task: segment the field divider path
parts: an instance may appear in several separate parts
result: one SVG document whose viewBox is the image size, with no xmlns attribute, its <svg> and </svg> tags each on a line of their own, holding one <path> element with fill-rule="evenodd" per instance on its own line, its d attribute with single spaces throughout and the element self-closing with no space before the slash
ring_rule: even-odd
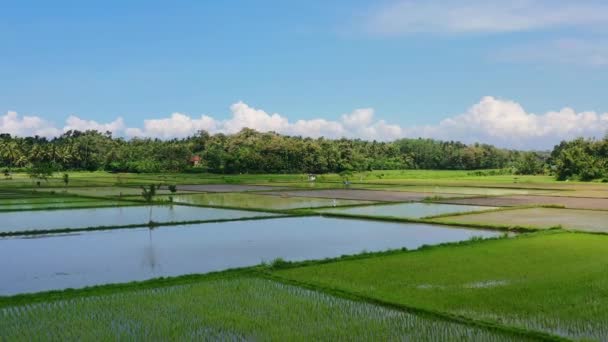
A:
<svg viewBox="0 0 608 342">
<path fill-rule="evenodd" d="M 110 203 L 106 204 L 100 204 L 77 206 L 67 206 L 63 207 L 57 206 L 44 207 L 28 208 L 19 208 L 7 209 L 0 207 L 0 213 L 5 212 L 11 212 L 48 211 L 59 210 L 82 209 L 94 209 L 98 208 L 121 207 L 125 207 L 144 206 L 146 205 L 139 202 L 135 202 L 129 203 L 128 201 L 124 201 L 124 203 L 117 205 L 110 200 L 103 200 Z M 68 202 L 68 204 L 82 203 L 84 202 Z"/>
</svg>

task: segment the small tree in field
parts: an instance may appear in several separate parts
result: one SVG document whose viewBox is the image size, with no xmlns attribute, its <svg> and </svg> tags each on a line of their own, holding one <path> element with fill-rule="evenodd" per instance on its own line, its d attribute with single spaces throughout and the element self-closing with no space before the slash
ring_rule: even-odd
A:
<svg viewBox="0 0 608 342">
<path fill-rule="evenodd" d="M 147 187 L 143 186 L 142 187 L 142 196 L 144 199 L 149 205 L 149 225 L 151 226 L 153 225 L 152 216 L 152 207 L 153 209 L 152 203 L 156 194 L 156 187 L 153 183 Z"/>
<path fill-rule="evenodd" d="M 48 178 L 53 175 L 53 166 L 49 163 L 34 163 L 31 167 L 27 169 L 27 173 L 32 180 L 37 180 L 36 183 L 39 187 L 41 182 L 42 181 L 48 181 Z"/>
<path fill-rule="evenodd" d="M 340 171 L 339 175 L 342 179 L 344 185 L 348 185 L 350 184 L 349 179 L 353 176 L 353 172 L 350 170 L 345 170 L 341 172 Z"/>
<path fill-rule="evenodd" d="M 62 177 L 63 182 L 66 188 L 67 188 L 70 180 L 69 179 L 69 174 L 65 173 L 64 173 Z"/>
</svg>

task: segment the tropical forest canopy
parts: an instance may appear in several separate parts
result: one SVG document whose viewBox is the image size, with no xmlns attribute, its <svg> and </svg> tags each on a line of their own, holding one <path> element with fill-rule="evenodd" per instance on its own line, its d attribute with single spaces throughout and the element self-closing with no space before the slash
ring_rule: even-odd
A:
<svg viewBox="0 0 608 342">
<path fill-rule="evenodd" d="M 244 173 L 320 173 L 393 169 L 479 170 L 484 169 L 501 169 L 506 173 L 532 174 L 553 173 L 559 179 L 573 179 L 590 180 L 608 177 L 608 137 L 599 141 L 579 139 L 562 143 L 554 148 L 552 153 L 528 152 L 498 148 L 487 144 L 464 144 L 459 142 L 428 139 L 402 139 L 390 142 L 365 141 L 358 139 L 336 139 L 292 137 L 273 133 L 262 133 L 249 129 L 244 129 L 237 134 L 227 135 L 221 133 L 212 135 L 204 131 L 188 138 L 167 140 L 137 138 L 129 140 L 96 131 L 69 131 L 58 137 L 51 139 L 40 137 L 14 137 L 8 134 L 0 134 L 0 165 L 7 171 L 41 167 L 57 171 L 70 170 L 104 170 L 112 172 L 181 172 Z M 191 161 L 194 156 L 200 157 L 200 163 L 195 167 Z"/>
</svg>

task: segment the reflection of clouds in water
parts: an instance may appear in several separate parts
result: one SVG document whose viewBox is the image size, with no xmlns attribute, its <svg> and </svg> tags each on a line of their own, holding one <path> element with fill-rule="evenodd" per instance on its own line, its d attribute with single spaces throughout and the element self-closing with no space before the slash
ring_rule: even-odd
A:
<svg viewBox="0 0 608 342">
<path fill-rule="evenodd" d="M 152 234 L 153 229 L 149 229 L 149 241 L 148 245 L 143 248 L 143 252 L 142 265 L 144 268 L 149 270 L 151 274 L 155 274 L 158 272 L 162 272 L 162 268 L 160 264 L 159 257 L 157 254 L 156 246 L 155 248 L 153 241 Z"/>
</svg>

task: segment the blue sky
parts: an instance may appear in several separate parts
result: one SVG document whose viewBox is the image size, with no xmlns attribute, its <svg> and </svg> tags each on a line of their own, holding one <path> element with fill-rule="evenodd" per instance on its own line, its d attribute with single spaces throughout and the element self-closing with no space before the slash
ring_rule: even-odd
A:
<svg viewBox="0 0 608 342">
<path fill-rule="evenodd" d="M 547 112 L 556 111 L 575 126 L 567 131 L 551 128 L 540 139 L 526 129 L 525 147 L 548 146 L 557 140 L 577 135 L 594 136 L 608 129 L 608 99 L 606 95 L 608 71 L 608 7 L 601 1 L 519 0 L 514 2 L 469 0 L 459 1 L 282 1 L 1 1 L 0 116 L 7 112 L 0 129 L 15 134 L 27 134 L 51 127 L 61 131 L 66 127 L 93 128 L 122 118 L 117 134 L 173 136 L 189 133 L 196 127 L 228 132 L 225 121 L 238 117 L 259 129 L 272 128 L 286 133 L 303 134 L 317 127 L 310 135 L 339 135 L 377 138 L 419 135 L 467 140 L 468 136 L 505 146 L 518 146 L 505 135 L 468 134 L 466 126 L 489 118 L 497 122 L 481 123 L 485 130 L 518 129 L 517 125 L 552 125 Z M 173 124 L 192 126 L 185 130 L 161 132 L 145 125 L 144 120 L 170 120 L 174 112 L 189 118 Z M 441 126 L 442 120 L 460 120 L 460 126 Z M 202 114 L 214 120 L 214 127 L 200 123 Z M 309 120 L 323 120 L 343 127 L 317 128 L 324 123 Z M 29 125 L 23 122 L 23 116 L 38 118 L 39 123 Z M 289 122 L 272 124 L 272 112 Z M 511 103 L 519 106 L 523 113 L 508 112 Z M 596 114 L 592 128 L 584 111 Z M 298 128 L 291 127 L 297 120 L 308 120 Z M 65 120 L 71 116 L 81 120 L 71 124 Z M 269 123 L 256 124 L 256 118 Z"/>
</svg>

